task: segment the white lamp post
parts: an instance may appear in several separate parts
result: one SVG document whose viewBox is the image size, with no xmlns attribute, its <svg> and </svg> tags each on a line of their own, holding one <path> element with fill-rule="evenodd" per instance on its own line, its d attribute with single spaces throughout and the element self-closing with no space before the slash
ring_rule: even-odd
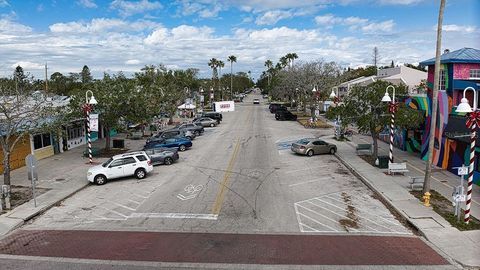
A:
<svg viewBox="0 0 480 270">
<path fill-rule="evenodd" d="M 86 113 L 87 129 L 87 147 L 89 159 L 89 164 L 93 164 L 92 153 L 91 138 L 90 117 L 90 113 L 93 109 L 93 105 L 98 104 L 91 90 L 87 90 L 85 94 L 85 99 L 84 112 Z M 89 95 L 90 93 L 90 97 L 89 99 Z"/>
<path fill-rule="evenodd" d="M 476 132 L 478 115 L 477 108 L 477 94 L 476 90 L 472 87 L 466 87 L 463 92 L 463 98 L 461 99 L 461 103 L 457 106 L 456 112 L 463 113 L 468 113 L 467 124 L 466 122 L 467 127 L 471 130 L 470 145 L 470 154 L 469 169 L 467 187 L 467 193 L 465 210 L 464 215 L 464 222 L 468 225 L 470 217 L 471 197 L 473 185 L 473 180 L 474 162 L 475 154 Z M 472 90 L 474 94 L 473 109 L 470 107 L 468 100 L 465 96 L 467 90 Z"/>
<path fill-rule="evenodd" d="M 385 95 L 384 96 L 381 101 L 384 102 L 389 102 L 389 111 L 391 114 L 390 134 L 389 151 L 389 163 L 393 163 L 393 147 L 394 133 L 393 135 L 394 129 L 394 125 L 396 108 L 395 97 L 395 87 L 391 85 L 389 85 L 386 89 Z M 393 89 L 393 101 L 390 97 L 388 91 L 389 87 Z"/>
<path fill-rule="evenodd" d="M 339 140 L 341 136 L 341 119 L 340 115 L 337 115 L 336 119 L 335 132 L 335 136 L 337 140 Z M 332 87 L 332 90 L 329 96 L 331 100 L 332 98 L 336 107 L 338 104 L 337 99 L 338 101 L 339 96 L 338 95 L 338 87 Z M 337 93 L 336 94 L 334 90 L 336 90 Z"/>
</svg>

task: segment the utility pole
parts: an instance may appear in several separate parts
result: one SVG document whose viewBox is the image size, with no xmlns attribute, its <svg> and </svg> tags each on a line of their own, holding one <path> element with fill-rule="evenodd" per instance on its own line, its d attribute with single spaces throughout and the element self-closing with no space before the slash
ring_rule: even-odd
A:
<svg viewBox="0 0 480 270">
<path fill-rule="evenodd" d="M 440 6 L 438 20 L 437 31 L 436 54 L 434 70 L 434 81 L 432 93 L 432 107 L 430 125 L 429 139 L 428 150 L 428 158 L 426 164 L 425 175 L 423 189 L 423 193 L 430 192 L 430 181 L 432 166 L 433 153 L 435 134 L 435 130 L 437 118 L 438 93 L 439 81 L 441 49 L 442 27 L 444 10 L 445 4 L 445 0 L 440 0 Z"/>
<path fill-rule="evenodd" d="M 45 91 L 48 92 L 48 74 L 47 69 L 48 71 L 47 63 L 45 63 Z"/>
</svg>

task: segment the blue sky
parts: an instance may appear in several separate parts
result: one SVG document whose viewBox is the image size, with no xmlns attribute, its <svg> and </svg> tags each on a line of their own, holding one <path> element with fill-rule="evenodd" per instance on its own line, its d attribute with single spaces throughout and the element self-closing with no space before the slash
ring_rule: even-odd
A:
<svg viewBox="0 0 480 270">
<path fill-rule="evenodd" d="M 238 60 L 234 67 L 235 71 L 252 71 L 252 77 L 257 78 L 264 68 L 265 60 L 270 59 L 275 62 L 286 53 L 294 52 L 299 55 L 298 61 L 308 61 L 319 59 L 337 62 L 343 66 L 357 67 L 371 64 L 372 48 L 377 46 L 380 53 L 380 64 L 386 65 L 393 61 L 398 64 L 407 63 L 416 63 L 434 56 L 435 46 L 435 28 L 438 14 L 439 0 L 226 0 L 184 0 L 172 1 L 150 0 L 102 0 L 0 0 L 0 76 L 10 76 L 14 67 L 19 64 L 36 77 L 43 76 L 42 68 L 47 61 L 51 72 L 79 72 L 84 65 L 88 65 L 97 78 L 105 72 L 123 71 L 127 74 L 131 74 L 147 64 L 163 64 L 171 68 L 199 68 L 201 76 L 208 77 L 211 71 L 207 65 L 208 60 L 213 57 L 226 61 L 227 55 L 236 55 Z M 480 20 L 478 15 L 480 4 L 478 0 L 447 0 L 444 22 L 443 47 L 453 50 L 465 47 L 480 48 Z"/>
</svg>

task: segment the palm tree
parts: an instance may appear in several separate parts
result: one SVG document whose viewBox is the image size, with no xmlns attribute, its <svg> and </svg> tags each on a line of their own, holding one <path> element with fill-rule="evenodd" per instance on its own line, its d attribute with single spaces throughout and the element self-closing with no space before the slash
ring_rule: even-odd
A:
<svg viewBox="0 0 480 270">
<path fill-rule="evenodd" d="M 208 64 L 209 67 L 212 68 L 212 88 L 215 89 L 214 84 L 215 84 L 215 80 L 218 76 L 218 74 L 217 70 L 219 61 L 215 58 L 211 58 Z"/>
<path fill-rule="evenodd" d="M 284 56 L 285 58 L 288 62 L 289 67 L 291 68 L 293 67 L 294 59 L 297 59 L 298 57 L 299 56 L 295 53 L 288 53 Z"/>
<path fill-rule="evenodd" d="M 232 95 L 233 91 L 233 63 L 237 61 L 237 60 L 236 56 L 232 55 L 230 55 L 227 60 L 228 61 L 230 62 L 231 68 L 231 72 L 230 76 L 231 80 L 231 84 L 230 93 L 232 99 L 233 97 L 233 93 Z"/>
<path fill-rule="evenodd" d="M 222 68 L 226 65 L 225 64 L 223 61 L 219 60 L 218 61 L 218 65 L 217 65 L 219 68 L 219 89 L 221 93 L 221 99 L 223 100 L 224 97 L 221 83 L 221 76 L 222 76 L 221 72 Z"/>
<path fill-rule="evenodd" d="M 267 59 L 264 64 L 267 69 L 268 86 L 270 86 L 271 75 L 271 71 L 273 67 L 273 62 L 271 60 Z"/>
<path fill-rule="evenodd" d="M 441 0 L 438 19 L 437 32 L 436 54 L 434 70 L 434 82 L 432 94 L 432 105 L 430 127 L 428 151 L 428 158 L 426 164 L 426 169 L 423 188 L 423 192 L 425 193 L 430 191 L 430 185 L 431 165 L 433 157 L 433 150 L 435 135 L 435 130 L 437 118 L 437 105 L 438 93 L 440 69 L 441 46 L 442 30 L 443 16 L 444 14 L 445 0 Z"/>
<path fill-rule="evenodd" d="M 282 56 L 279 60 L 279 64 L 278 62 L 277 66 L 280 66 L 282 69 L 286 67 L 288 64 L 289 58 L 288 60 L 287 56 Z"/>
</svg>

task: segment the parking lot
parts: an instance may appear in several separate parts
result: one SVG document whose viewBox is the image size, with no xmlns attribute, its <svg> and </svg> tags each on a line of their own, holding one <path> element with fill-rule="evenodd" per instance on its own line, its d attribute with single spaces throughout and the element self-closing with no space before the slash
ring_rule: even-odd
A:
<svg viewBox="0 0 480 270">
<path fill-rule="evenodd" d="M 42 215 L 27 225 L 26 229 L 64 229 L 205 232 L 279 233 L 354 233 L 408 235 L 410 231 L 403 226 L 375 196 L 372 192 L 356 178 L 332 155 L 318 155 L 310 158 L 293 154 L 290 150 L 290 144 L 300 138 L 329 135 L 332 130 L 318 131 L 305 129 L 293 121 L 276 121 L 265 104 L 256 105 L 252 103 L 253 96 L 248 96 L 242 104 L 236 104 L 236 112 L 223 113 L 223 121 L 218 127 L 206 128 L 205 134 L 195 139 L 192 148 L 180 154 L 180 159 L 171 166 L 158 165 L 147 178 L 140 180 L 129 178 L 112 181 L 102 186 L 91 185 Z"/>
</svg>

